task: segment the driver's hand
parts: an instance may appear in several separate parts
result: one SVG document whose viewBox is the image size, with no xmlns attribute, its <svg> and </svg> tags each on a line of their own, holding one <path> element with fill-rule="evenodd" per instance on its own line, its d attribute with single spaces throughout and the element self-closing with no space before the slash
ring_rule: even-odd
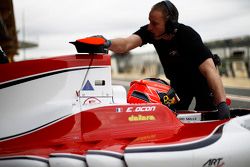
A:
<svg viewBox="0 0 250 167">
<path fill-rule="evenodd" d="M 226 102 L 222 102 L 217 105 L 218 113 L 218 117 L 220 120 L 229 119 L 230 117 L 230 109 L 228 105 L 227 106 Z"/>
</svg>

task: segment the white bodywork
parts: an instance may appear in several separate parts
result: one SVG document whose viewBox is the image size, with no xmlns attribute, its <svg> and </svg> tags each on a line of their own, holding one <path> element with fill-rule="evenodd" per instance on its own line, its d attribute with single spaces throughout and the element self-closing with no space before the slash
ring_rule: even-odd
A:
<svg viewBox="0 0 250 167">
<path fill-rule="evenodd" d="M 154 152 L 136 153 L 125 153 L 125 159 L 129 167 L 137 167 L 141 166 L 146 167 L 164 167 L 168 166 L 175 167 L 225 167 L 248 167 L 250 163 L 250 115 L 240 117 L 233 119 L 224 125 L 221 138 L 214 143 L 208 146 L 196 149 L 193 149 L 185 151 Z M 168 145 L 164 146 L 157 146 L 160 147 L 167 147 L 178 146 L 176 145 Z M 184 143 L 180 145 L 187 145 L 193 143 Z M 127 150 L 136 148 L 126 147 Z M 211 135 L 206 138 L 211 137 L 212 133 Z M 207 140 L 206 139 L 201 140 Z"/>
</svg>

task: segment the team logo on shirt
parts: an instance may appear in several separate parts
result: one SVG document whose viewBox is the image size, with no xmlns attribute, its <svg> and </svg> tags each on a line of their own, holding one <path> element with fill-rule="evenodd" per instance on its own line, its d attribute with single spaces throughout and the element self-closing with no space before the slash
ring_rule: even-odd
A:
<svg viewBox="0 0 250 167">
<path fill-rule="evenodd" d="M 169 52 L 169 56 L 175 56 L 179 55 L 177 51 L 175 50 Z"/>
</svg>

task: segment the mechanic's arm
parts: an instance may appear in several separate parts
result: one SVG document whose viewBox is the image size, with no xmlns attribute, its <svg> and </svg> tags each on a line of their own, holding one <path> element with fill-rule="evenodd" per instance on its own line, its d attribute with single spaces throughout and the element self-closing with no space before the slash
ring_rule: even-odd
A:
<svg viewBox="0 0 250 167">
<path fill-rule="evenodd" d="M 225 119 L 230 118 L 230 115 L 229 108 L 226 103 L 226 96 L 223 84 L 219 74 L 213 62 L 212 58 L 210 58 L 206 60 L 199 66 L 199 69 L 203 75 L 204 75 L 207 80 L 209 86 L 214 96 L 214 102 L 219 112 L 219 119 Z"/>
<path fill-rule="evenodd" d="M 213 93 L 215 98 L 214 101 L 217 106 L 220 102 L 226 101 L 226 97 L 225 92 L 222 81 L 218 72 L 213 62 L 212 58 L 209 58 L 203 62 L 199 67 L 199 69 L 203 75 L 204 75 L 207 80 L 209 86 Z"/>
<path fill-rule="evenodd" d="M 132 35 L 131 35 L 125 38 L 119 38 L 111 39 L 111 45 L 108 49 L 116 53 L 125 53 L 139 46 L 141 46 L 142 42 L 142 40 L 141 40 L 140 36 L 134 34 Z"/>
</svg>

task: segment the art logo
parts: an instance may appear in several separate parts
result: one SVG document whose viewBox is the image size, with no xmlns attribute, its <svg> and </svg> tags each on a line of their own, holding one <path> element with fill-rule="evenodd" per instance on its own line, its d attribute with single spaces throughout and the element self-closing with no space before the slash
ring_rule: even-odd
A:
<svg viewBox="0 0 250 167">
<path fill-rule="evenodd" d="M 217 158 L 213 159 L 209 159 L 203 166 L 204 167 L 223 167 L 225 164 L 223 160 L 223 158 Z"/>
</svg>

